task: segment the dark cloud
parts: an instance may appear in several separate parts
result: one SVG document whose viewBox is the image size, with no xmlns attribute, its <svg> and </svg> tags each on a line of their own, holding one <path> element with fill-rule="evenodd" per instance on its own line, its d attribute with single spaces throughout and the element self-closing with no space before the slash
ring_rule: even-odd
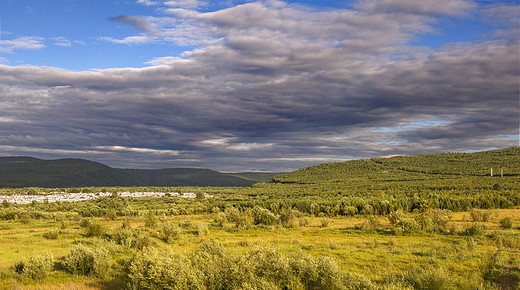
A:
<svg viewBox="0 0 520 290">
<path fill-rule="evenodd" d="M 120 16 L 110 17 L 107 19 L 114 22 L 118 22 L 131 25 L 132 26 L 136 29 L 145 32 L 153 32 L 154 30 L 154 24 L 141 18 L 141 17 L 136 16 L 118 15 Z"/>
<path fill-rule="evenodd" d="M 408 1 L 372 1 L 379 6 L 371 10 L 338 10 L 316 11 L 275 1 L 247 4 L 211 13 L 192 11 L 187 19 L 176 23 L 185 30 L 178 34 L 154 21 L 156 34 L 177 38 L 205 39 L 204 45 L 177 58 L 169 57 L 152 60 L 153 66 L 142 68 L 118 68 L 95 71 L 74 72 L 52 68 L 0 65 L 0 149 L 3 155 L 29 155 L 48 158 L 71 157 L 87 158 L 121 167 L 202 167 L 228 171 L 243 170 L 287 170 L 324 162 L 379 156 L 487 149 L 517 146 L 519 103 L 519 62 L 518 27 L 507 21 L 496 27 L 501 31 L 476 42 L 457 43 L 432 50 L 402 44 L 432 27 L 431 14 L 456 14 L 468 1 L 458 1 L 450 8 L 425 5 L 433 11 L 408 11 L 380 10 L 382 5 L 396 7 Z M 138 17 L 120 16 L 112 20 L 131 24 L 143 31 L 151 29 L 148 22 Z M 201 30 L 214 32 L 215 38 L 207 38 Z M 497 13 L 497 7 L 482 13 Z M 261 17 L 247 17 L 254 12 Z"/>
</svg>

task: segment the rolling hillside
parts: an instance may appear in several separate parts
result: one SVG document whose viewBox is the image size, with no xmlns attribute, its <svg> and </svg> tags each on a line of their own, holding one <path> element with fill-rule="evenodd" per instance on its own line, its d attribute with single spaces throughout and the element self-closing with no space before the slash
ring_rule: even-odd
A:
<svg viewBox="0 0 520 290">
<path fill-rule="evenodd" d="M 496 176 L 520 176 L 520 146 L 505 149 L 472 153 L 443 153 L 413 156 L 397 156 L 389 158 L 381 158 L 357 160 L 335 163 L 329 163 L 303 168 L 293 172 L 274 177 L 272 182 L 279 183 L 313 184 L 322 183 L 347 183 L 358 178 L 373 180 L 379 180 L 436 179 L 462 177 L 490 176 L 492 167 Z"/>
<path fill-rule="evenodd" d="M 259 174 L 255 180 L 255 173 L 243 177 L 239 175 L 222 173 L 208 169 L 176 168 L 151 170 L 133 169 L 122 169 L 112 168 L 100 163 L 79 159 L 44 160 L 30 157 L 1 157 L 0 162 L 0 187 L 74 187 L 97 186 L 248 186 L 266 179 L 265 174 Z"/>
</svg>

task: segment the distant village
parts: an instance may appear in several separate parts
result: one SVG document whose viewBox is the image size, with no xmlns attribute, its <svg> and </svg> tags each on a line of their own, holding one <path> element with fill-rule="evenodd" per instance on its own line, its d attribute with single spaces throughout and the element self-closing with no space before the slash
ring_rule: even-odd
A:
<svg viewBox="0 0 520 290">
<path fill-rule="evenodd" d="M 47 202 L 51 203 L 56 202 L 82 202 L 96 199 L 104 197 L 112 197 L 113 194 L 109 192 L 91 193 L 75 193 L 55 192 L 51 192 L 47 194 L 33 195 L 0 195 L 0 203 L 6 202 L 20 204 L 25 204 L 34 202 L 43 203 Z M 182 193 L 174 192 L 170 192 L 166 193 L 162 192 L 117 192 L 117 196 L 122 197 L 132 197 L 136 198 L 143 197 L 163 197 L 168 196 L 186 198 L 196 198 L 197 194 L 193 192 L 186 192 Z M 204 197 L 213 197 L 213 196 L 203 192 Z"/>
</svg>

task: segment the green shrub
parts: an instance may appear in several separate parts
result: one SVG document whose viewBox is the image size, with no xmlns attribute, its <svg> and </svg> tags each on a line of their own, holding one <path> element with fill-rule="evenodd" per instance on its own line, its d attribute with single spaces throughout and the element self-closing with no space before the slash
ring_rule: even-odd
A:
<svg viewBox="0 0 520 290">
<path fill-rule="evenodd" d="M 357 207 L 353 206 L 346 206 L 343 211 L 344 213 L 344 215 L 348 216 L 352 216 L 358 213 L 358 211 Z"/>
<path fill-rule="evenodd" d="M 162 225 L 160 232 L 160 238 L 164 241 L 168 243 L 172 243 L 176 240 L 180 238 L 181 234 L 181 231 L 177 224 L 173 223 L 166 223 Z"/>
<path fill-rule="evenodd" d="M 256 225 L 260 224 L 265 225 L 274 225 L 278 223 L 278 219 L 272 212 L 267 209 L 262 208 L 258 207 L 256 207 L 252 209 L 254 224 Z"/>
<path fill-rule="evenodd" d="M 405 281 L 412 285 L 416 289 L 456 289 L 455 284 L 450 273 L 442 266 L 436 267 L 431 266 L 425 268 L 421 267 L 417 267 L 411 270 L 404 275 Z"/>
<path fill-rule="evenodd" d="M 43 237 L 47 239 L 51 239 L 54 240 L 58 239 L 59 235 L 59 231 L 55 230 L 54 231 L 50 231 L 43 234 Z"/>
<path fill-rule="evenodd" d="M 152 246 L 154 243 L 148 233 L 139 233 L 137 236 L 135 246 L 136 249 L 141 250 L 148 247 Z"/>
<path fill-rule="evenodd" d="M 331 221 L 329 218 L 324 218 L 322 219 L 321 220 L 321 226 L 324 227 L 328 227 Z"/>
<path fill-rule="evenodd" d="M 117 213 L 113 210 L 108 211 L 105 215 L 105 219 L 110 220 L 116 220 L 117 218 Z"/>
<path fill-rule="evenodd" d="M 34 279 L 41 279 L 45 278 L 52 269 L 54 264 L 54 259 L 52 253 L 48 252 L 45 252 L 41 254 L 34 255 L 26 259 L 23 259 L 15 263 L 14 270 L 16 273 L 28 276 Z"/>
<path fill-rule="evenodd" d="M 407 234 L 411 234 L 416 233 L 420 231 L 420 226 L 416 221 L 415 219 L 401 219 L 396 225 L 395 230 L 397 234 L 401 234 L 402 233 Z"/>
<path fill-rule="evenodd" d="M 470 213 L 470 218 L 471 216 L 472 221 L 477 222 L 486 222 L 490 219 L 491 215 L 491 212 L 489 211 L 485 211 L 477 209 L 472 209 Z"/>
<path fill-rule="evenodd" d="M 511 229 L 513 226 L 513 218 L 511 217 L 505 217 L 500 220 L 500 224 L 501 228 L 506 229 Z"/>
<path fill-rule="evenodd" d="M 199 271 L 191 265 L 190 261 L 183 256 L 174 254 L 170 248 L 148 248 L 136 256 L 130 264 L 128 277 L 131 289 L 203 289 L 203 285 L 202 281 L 203 277 Z"/>
<path fill-rule="evenodd" d="M 399 210 L 391 212 L 388 216 L 388 218 L 389 222 L 393 225 L 395 225 L 400 222 L 400 221 L 404 219 L 405 216 L 403 211 L 400 208 Z"/>
<path fill-rule="evenodd" d="M 100 224 L 96 223 L 92 223 L 86 227 L 86 236 L 89 237 L 101 237 L 105 235 L 105 231 L 104 227 Z"/>
<path fill-rule="evenodd" d="M 464 235 L 471 236 L 476 236 L 483 235 L 484 231 L 484 225 L 477 223 L 475 223 L 469 227 L 466 228 L 464 232 Z"/>
<path fill-rule="evenodd" d="M 299 225 L 297 222 L 297 219 L 303 216 L 301 212 L 297 210 L 289 208 L 285 208 L 280 211 L 279 218 L 282 225 L 287 227 L 291 227 Z"/>
<path fill-rule="evenodd" d="M 310 222 L 309 218 L 305 217 L 300 217 L 298 221 L 299 221 L 299 226 L 300 226 L 304 227 L 309 226 Z"/>
<path fill-rule="evenodd" d="M 372 215 L 368 215 L 365 220 L 365 221 L 362 225 L 362 230 L 365 232 L 369 233 L 373 232 L 378 228 L 379 224 L 379 222 L 376 216 Z"/>
<path fill-rule="evenodd" d="M 230 222 L 236 222 L 237 218 L 239 217 L 241 213 L 240 212 L 237 208 L 233 207 L 226 207 L 224 211 L 224 212 L 226 215 L 227 220 Z"/>
<path fill-rule="evenodd" d="M 423 212 L 415 218 L 416 221 L 419 225 L 421 230 L 426 233 L 449 233 L 450 229 L 448 228 L 448 224 L 451 219 L 451 212 L 448 210 L 435 209 L 433 210 L 428 210 Z"/>
<path fill-rule="evenodd" d="M 154 228 L 157 224 L 158 220 L 154 212 L 150 210 L 151 211 L 148 211 L 146 216 L 145 217 L 145 226 L 149 228 Z"/>
<path fill-rule="evenodd" d="M 123 226 L 115 231 L 111 236 L 112 240 L 116 242 L 117 244 L 121 245 L 127 249 L 129 249 L 135 247 L 137 243 L 139 233 L 129 227 L 125 226 L 124 227 L 124 223 Z"/>
<path fill-rule="evenodd" d="M 285 253 L 277 249 L 258 247 L 245 254 L 236 254 L 228 253 L 221 244 L 213 240 L 203 241 L 198 250 L 187 256 L 174 254 L 170 248 L 149 248 L 138 254 L 131 262 L 128 276 L 130 283 L 129 287 L 135 289 L 376 289 L 376 285 L 364 276 L 344 272 L 331 257 L 314 257 L 309 254 L 300 252 L 292 253 Z"/>
<path fill-rule="evenodd" d="M 208 228 L 206 224 L 198 224 L 197 228 L 197 232 L 200 237 L 202 237 L 206 236 L 209 232 Z"/>
<path fill-rule="evenodd" d="M 432 217 L 433 229 L 434 232 L 439 233 L 444 233 L 448 232 L 448 224 L 452 217 L 450 211 L 448 210 L 435 209 L 430 212 L 430 213 Z"/>
<path fill-rule="evenodd" d="M 224 223 L 228 222 L 226 213 L 222 212 L 219 212 L 215 218 L 213 223 L 220 227 L 222 227 Z"/>
<path fill-rule="evenodd" d="M 75 245 L 64 259 L 62 263 L 63 267 L 72 274 L 104 276 L 106 274 L 109 267 L 109 250 L 101 245 L 91 246 L 79 245 Z"/>
<path fill-rule="evenodd" d="M 80 227 L 87 228 L 92 224 L 92 221 L 88 218 L 83 218 L 80 223 L 80 225 L 79 223 Z"/>
<path fill-rule="evenodd" d="M 241 229 L 246 229 L 250 228 L 253 224 L 253 218 L 247 213 L 242 213 L 237 216 L 234 217 L 235 224 L 236 228 Z"/>
</svg>

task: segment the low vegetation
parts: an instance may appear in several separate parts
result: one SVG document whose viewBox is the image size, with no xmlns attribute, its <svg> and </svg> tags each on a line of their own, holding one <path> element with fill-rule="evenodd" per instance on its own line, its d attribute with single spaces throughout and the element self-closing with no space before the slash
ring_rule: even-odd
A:
<svg viewBox="0 0 520 290">
<path fill-rule="evenodd" d="M 520 285 L 520 187 L 518 167 L 520 156 L 518 147 L 504 150 L 460 155 L 456 154 L 365 160 L 315 166 L 275 178 L 276 183 L 262 183 L 243 188 L 218 187 L 78 188 L 30 188 L 1 190 L 9 194 L 32 190 L 37 193 L 50 190 L 95 192 L 140 191 L 183 192 L 206 192 L 214 197 L 186 198 L 170 196 L 161 197 L 123 198 L 116 195 L 80 203 L 36 203 L 24 205 L 4 204 L 0 207 L 0 242 L 2 249 L 0 260 L 0 288 L 16 288 L 157 289 L 495 289 L 517 289 Z M 466 174 L 459 174 L 463 162 L 484 167 L 504 168 L 504 175 L 486 176 L 483 169 L 468 169 Z"/>
</svg>

